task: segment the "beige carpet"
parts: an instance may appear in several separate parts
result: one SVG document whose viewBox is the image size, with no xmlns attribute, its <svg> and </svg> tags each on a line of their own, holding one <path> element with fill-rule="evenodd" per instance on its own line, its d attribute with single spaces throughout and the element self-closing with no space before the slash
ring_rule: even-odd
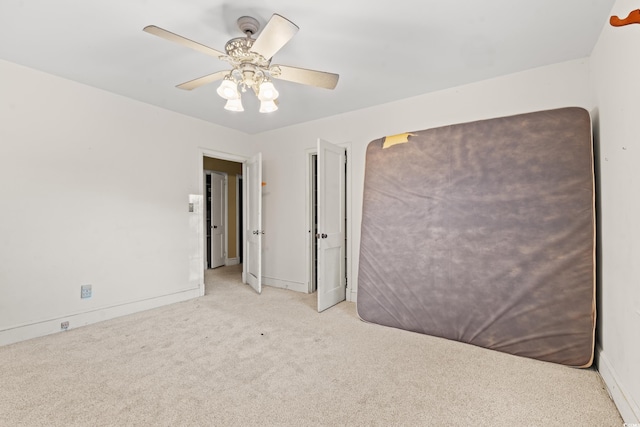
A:
<svg viewBox="0 0 640 427">
<path fill-rule="evenodd" d="M 0 426 L 149 426 L 301 426 L 308 425 L 347 426 L 622 426 L 622 421 L 596 372 L 526 359 L 454 342 L 362 322 L 358 319 L 354 303 L 343 303 L 320 314 L 315 311 L 315 296 L 266 287 L 260 296 L 240 282 L 238 265 L 206 272 L 207 293 L 205 297 L 0 348 Z"/>
</svg>

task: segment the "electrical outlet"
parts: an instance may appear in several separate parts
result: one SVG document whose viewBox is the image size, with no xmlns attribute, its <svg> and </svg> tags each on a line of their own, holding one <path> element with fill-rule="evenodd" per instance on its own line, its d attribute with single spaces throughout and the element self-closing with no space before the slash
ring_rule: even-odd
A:
<svg viewBox="0 0 640 427">
<path fill-rule="evenodd" d="M 81 288 L 81 299 L 90 298 L 91 298 L 92 294 L 92 285 L 82 285 Z"/>
<path fill-rule="evenodd" d="M 63 321 L 65 322 L 61 322 L 61 330 L 67 330 L 69 327 L 69 321 Z"/>
</svg>

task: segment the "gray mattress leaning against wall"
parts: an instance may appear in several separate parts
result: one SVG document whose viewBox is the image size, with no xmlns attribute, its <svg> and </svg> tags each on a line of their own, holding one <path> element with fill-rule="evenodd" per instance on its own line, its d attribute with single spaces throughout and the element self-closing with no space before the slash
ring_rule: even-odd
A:
<svg viewBox="0 0 640 427">
<path fill-rule="evenodd" d="M 357 307 L 360 317 L 366 321 L 459 341 L 516 355 L 578 367 L 590 366 L 593 359 L 595 316 L 595 237 L 594 180 L 591 123 L 589 113 L 582 108 L 570 107 L 435 128 L 372 141 L 367 148 L 358 282 Z"/>
</svg>

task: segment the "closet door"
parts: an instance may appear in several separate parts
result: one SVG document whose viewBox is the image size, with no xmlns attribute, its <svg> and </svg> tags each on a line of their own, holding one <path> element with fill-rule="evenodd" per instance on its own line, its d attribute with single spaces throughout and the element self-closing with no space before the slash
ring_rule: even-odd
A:
<svg viewBox="0 0 640 427">
<path fill-rule="evenodd" d="M 210 248 L 211 254 L 211 263 L 210 268 L 215 268 L 225 265 L 224 231 L 225 203 L 225 193 L 224 189 L 225 183 L 225 177 L 216 173 L 211 173 L 211 223 L 209 232 L 211 237 L 211 244 Z"/>
</svg>

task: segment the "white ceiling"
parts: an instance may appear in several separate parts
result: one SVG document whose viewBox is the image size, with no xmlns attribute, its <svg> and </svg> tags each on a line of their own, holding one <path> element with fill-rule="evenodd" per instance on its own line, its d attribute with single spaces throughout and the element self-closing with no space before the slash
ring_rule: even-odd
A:
<svg viewBox="0 0 640 427">
<path fill-rule="evenodd" d="M 252 134 L 540 66 L 589 56 L 614 4 L 613 0 L 226 0 L 0 0 L 0 58 L 197 118 Z M 248 91 L 243 97 L 244 113 L 233 113 L 223 109 L 224 101 L 216 94 L 217 82 L 188 92 L 178 89 L 174 85 L 229 67 L 225 62 L 143 32 L 143 26 L 153 24 L 222 51 L 227 40 L 243 35 L 236 25 L 237 18 L 244 15 L 254 16 L 264 25 L 273 13 L 281 14 L 301 27 L 296 36 L 275 55 L 272 63 L 340 73 L 338 85 L 334 91 L 277 80 L 273 81 L 280 93 L 279 110 L 270 114 L 259 114 L 256 97 Z"/>
</svg>

